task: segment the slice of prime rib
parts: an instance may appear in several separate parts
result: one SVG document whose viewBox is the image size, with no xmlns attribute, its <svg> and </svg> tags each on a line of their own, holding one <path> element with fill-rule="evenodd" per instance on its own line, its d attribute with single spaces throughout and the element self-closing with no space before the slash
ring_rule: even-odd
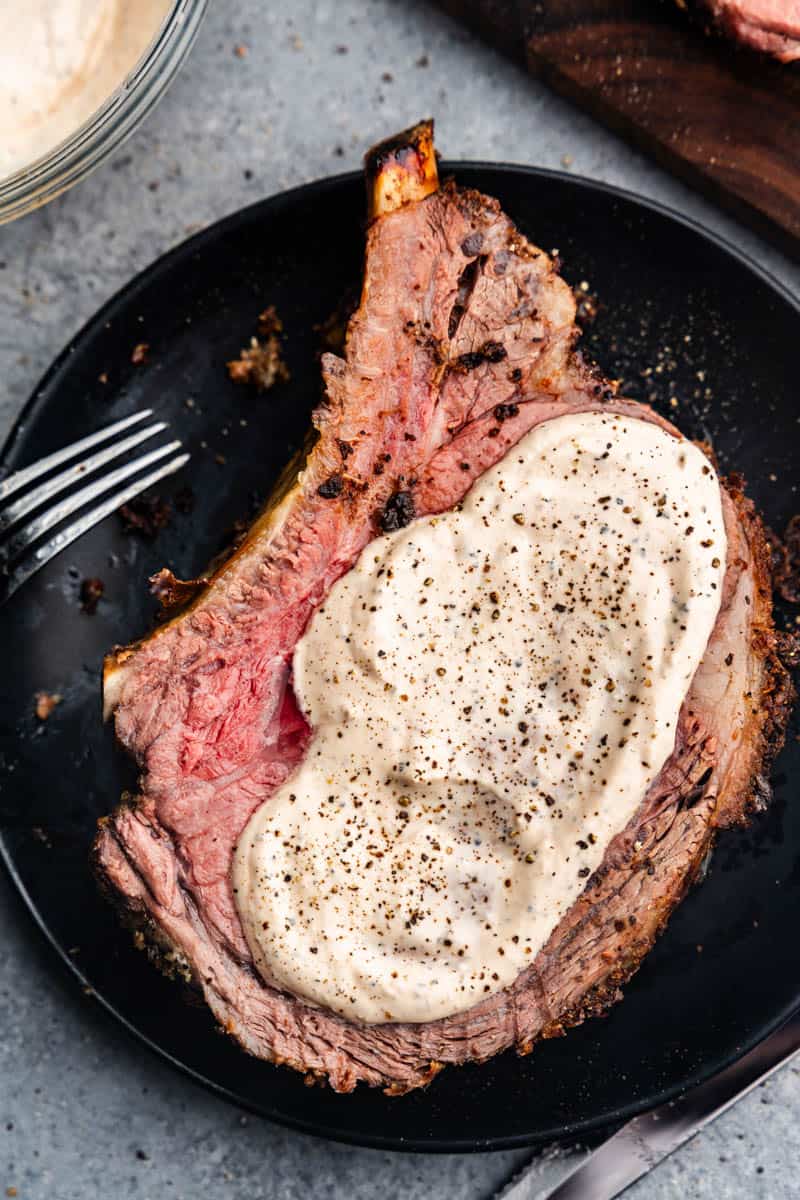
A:
<svg viewBox="0 0 800 1200">
<path fill-rule="evenodd" d="M 720 30 L 735 41 L 787 63 L 800 59 L 800 0 L 703 0 L 703 6 Z"/>
<path fill-rule="evenodd" d="M 398 1094 L 427 1083 L 443 1065 L 485 1059 L 512 1045 L 522 1052 L 613 1003 L 699 871 L 717 832 L 765 803 L 767 765 L 781 738 L 791 690 L 777 652 L 764 536 L 760 522 L 736 478 L 723 491 L 728 557 L 721 609 L 705 655 L 682 708 L 675 748 L 629 825 L 610 844 L 603 863 L 532 965 L 509 987 L 459 1015 L 424 1024 L 356 1024 L 267 985 L 253 967 L 231 892 L 229 872 L 234 845 L 249 817 L 301 760 L 310 733 L 293 697 L 290 675 L 292 651 L 312 612 L 370 539 L 417 516 L 442 511 L 459 502 L 473 481 L 536 424 L 569 412 L 614 411 L 672 428 L 650 408 L 623 398 L 576 354 L 575 300 L 550 257 L 522 237 L 494 199 L 438 183 L 429 122 L 372 150 L 367 159 L 371 211 L 361 303 L 349 324 L 345 358 L 323 358 L 327 401 L 313 416 L 318 438 L 301 466 L 294 465 L 243 543 L 189 607 L 143 640 L 108 656 L 104 699 L 119 738 L 141 764 L 141 792 L 101 821 L 94 849 L 95 872 L 124 915 L 156 947 L 162 966 L 196 983 L 221 1026 L 253 1054 L 327 1080 L 337 1091 L 350 1091 L 360 1079 Z"/>
</svg>

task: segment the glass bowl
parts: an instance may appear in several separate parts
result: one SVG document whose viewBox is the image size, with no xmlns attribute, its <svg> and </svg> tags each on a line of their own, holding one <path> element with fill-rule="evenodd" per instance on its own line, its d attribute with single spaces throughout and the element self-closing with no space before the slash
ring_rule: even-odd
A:
<svg viewBox="0 0 800 1200">
<path fill-rule="evenodd" d="M 44 155 L 0 181 L 0 223 L 12 220 L 48 202 L 84 178 L 110 155 L 136 128 L 159 99 L 176 73 L 194 40 L 207 5 L 207 0 L 175 0 L 169 13 L 142 58 L 102 106 L 67 138 Z"/>
</svg>

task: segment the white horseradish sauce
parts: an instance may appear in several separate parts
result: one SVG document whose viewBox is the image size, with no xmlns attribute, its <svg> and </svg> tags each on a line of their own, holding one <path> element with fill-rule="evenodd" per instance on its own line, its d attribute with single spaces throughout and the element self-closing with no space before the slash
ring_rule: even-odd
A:
<svg viewBox="0 0 800 1200">
<path fill-rule="evenodd" d="M 140 59 L 174 4 L 169 0 L 0 0 L 0 179 L 24 167 L 68 137 L 106 101 Z"/>
<path fill-rule="evenodd" d="M 704 652 L 718 612 L 725 567 L 726 543 L 718 478 L 699 448 L 643 420 L 593 412 L 553 419 L 535 428 L 472 488 L 459 508 L 374 540 L 317 611 L 293 655 L 296 694 L 314 732 L 307 757 L 291 778 L 255 812 L 239 841 L 232 870 L 237 906 L 257 967 L 267 981 L 354 1020 L 369 1022 L 427 1021 L 463 1011 L 511 983 L 528 966 L 598 866 L 611 839 L 627 825 L 674 746 L 679 711 Z"/>
</svg>

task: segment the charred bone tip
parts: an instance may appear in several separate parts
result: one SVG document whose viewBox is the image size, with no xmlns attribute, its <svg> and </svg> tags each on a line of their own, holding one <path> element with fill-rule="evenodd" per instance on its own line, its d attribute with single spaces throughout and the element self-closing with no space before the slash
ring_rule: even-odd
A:
<svg viewBox="0 0 800 1200">
<path fill-rule="evenodd" d="M 368 214 L 370 219 L 386 215 L 410 203 L 419 201 L 438 189 L 438 174 L 433 141 L 433 119 L 426 119 L 371 148 L 364 157 L 368 200 Z"/>
</svg>

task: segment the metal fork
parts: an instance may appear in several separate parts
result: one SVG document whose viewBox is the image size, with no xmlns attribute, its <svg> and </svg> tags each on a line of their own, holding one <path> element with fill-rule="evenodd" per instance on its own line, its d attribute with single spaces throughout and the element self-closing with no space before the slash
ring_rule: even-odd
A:
<svg viewBox="0 0 800 1200">
<path fill-rule="evenodd" d="M 0 481 L 0 604 L 4 603 L 37 571 L 58 553 L 115 510 L 158 481 L 180 469 L 189 459 L 189 453 L 174 454 L 182 444 L 176 440 L 141 455 L 73 491 L 74 485 L 167 428 L 166 422 L 159 420 L 109 444 L 41 482 L 36 482 L 53 470 L 152 416 L 152 410 L 145 409 L 45 457 Z M 83 509 L 96 500 L 100 501 L 63 528 L 59 528 L 67 517 Z M 58 529 L 48 540 L 36 545 L 44 535 Z M 144 474 L 140 474 L 158 462 L 162 464 Z M 20 523 L 37 510 L 41 510 L 25 523 Z M 62 493 L 66 493 L 61 499 L 48 503 Z"/>
</svg>

